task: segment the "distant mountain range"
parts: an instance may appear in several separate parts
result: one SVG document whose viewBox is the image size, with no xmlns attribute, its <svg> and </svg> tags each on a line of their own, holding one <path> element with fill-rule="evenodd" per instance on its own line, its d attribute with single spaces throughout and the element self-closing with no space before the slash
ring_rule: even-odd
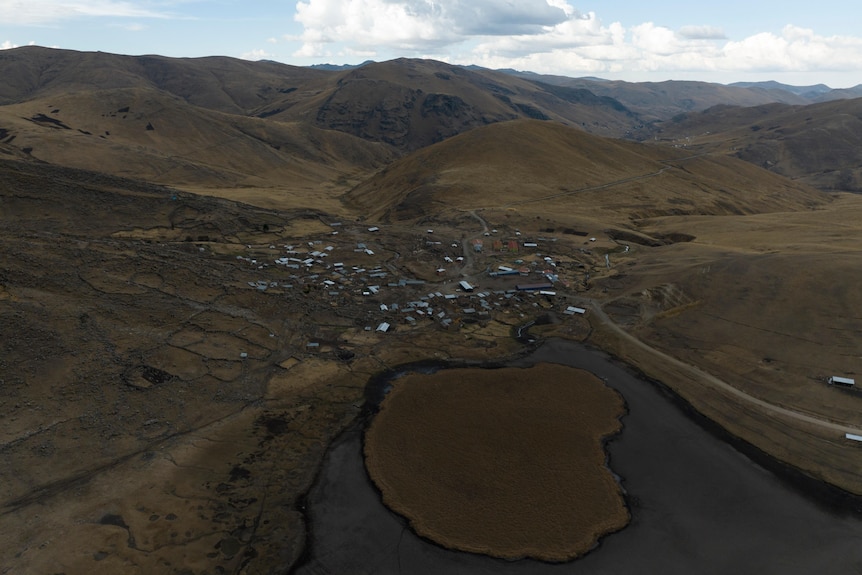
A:
<svg viewBox="0 0 862 575">
<path fill-rule="evenodd" d="M 791 177 L 802 178 L 820 187 L 856 189 L 862 178 L 862 143 L 856 121 L 862 86 L 837 91 L 824 86 L 790 86 L 774 82 L 723 84 L 683 81 L 636 83 L 459 66 L 431 60 L 403 59 L 349 66 L 296 67 L 269 61 L 253 62 L 223 57 L 177 59 L 158 56 L 126 56 L 95 52 L 79 52 L 28 46 L 0 52 L 0 153 L 185 185 L 259 185 L 274 178 L 293 178 L 313 186 L 330 179 L 346 181 L 397 158 L 481 126 L 519 119 L 552 121 L 600 136 L 689 146 L 708 145 Z"/>
<path fill-rule="evenodd" d="M 862 97 L 862 83 L 850 88 L 834 89 L 824 84 L 805 86 L 796 86 L 775 81 L 739 82 L 724 84 L 705 82 L 677 81 L 634 83 L 610 80 L 598 77 L 573 77 L 543 74 L 506 68 L 493 70 L 474 65 L 467 65 L 463 68 L 476 71 L 494 71 L 538 82 L 555 85 L 586 88 L 596 93 L 613 93 L 616 98 L 627 105 L 632 104 L 636 109 L 640 100 L 635 94 L 642 93 L 645 86 L 654 86 L 657 93 L 655 104 L 664 96 L 671 102 L 678 102 L 679 112 L 704 109 L 715 103 L 707 97 L 702 100 L 695 97 L 674 98 L 672 91 L 712 90 L 727 97 L 723 103 L 751 106 L 755 100 L 761 103 L 776 102 L 801 104 Z M 327 63 L 309 66 L 310 68 L 331 71 L 342 71 L 356 69 L 376 62 L 372 60 L 367 60 L 359 64 L 347 64 L 339 65 Z M 725 90 L 725 87 L 744 89 L 737 92 Z M 603 84 L 614 89 L 610 90 L 596 84 Z"/>
</svg>

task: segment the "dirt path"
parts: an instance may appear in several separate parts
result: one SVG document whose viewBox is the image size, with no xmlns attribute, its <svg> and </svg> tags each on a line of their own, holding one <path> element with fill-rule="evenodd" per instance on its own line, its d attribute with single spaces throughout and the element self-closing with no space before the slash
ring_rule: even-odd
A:
<svg viewBox="0 0 862 575">
<path fill-rule="evenodd" d="M 610 318 L 603 310 L 598 302 L 590 299 L 589 304 L 597 318 L 621 338 L 643 350 L 683 370 L 693 377 L 705 382 L 747 403 L 763 410 L 766 414 L 783 417 L 819 427 L 832 432 L 848 433 L 862 435 L 862 429 L 854 428 L 775 405 L 750 395 L 707 372 L 693 365 L 684 362 L 650 346 L 626 331 L 614 322 Z"/>
</svg>

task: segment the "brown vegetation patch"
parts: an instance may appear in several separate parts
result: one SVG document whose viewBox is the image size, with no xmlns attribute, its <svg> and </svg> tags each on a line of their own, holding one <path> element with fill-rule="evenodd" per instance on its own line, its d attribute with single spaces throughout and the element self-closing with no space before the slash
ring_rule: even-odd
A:
<svg viewBox="0 0 862 575">
<path fill-rule="evenodd" d="M 417 532 L 447 547 L 511 559 L 529 557 L 552 561 L 565 561 L 588 552 L 602 535 L 623 528 L 629 520 L 620 489 L 606 466 L 602 438 L 619 431 L 624 406 L 621 397 L 588 372 L 550 364 L 540 364 L 528 369 L 511 368 L 496 370 L 464 369 L 447 370 L 432 375 L 412 374 L 398 381 L 367 431 L 365 446 L 366 464 L 387 505 L 407 517 Z"/>
</svg>

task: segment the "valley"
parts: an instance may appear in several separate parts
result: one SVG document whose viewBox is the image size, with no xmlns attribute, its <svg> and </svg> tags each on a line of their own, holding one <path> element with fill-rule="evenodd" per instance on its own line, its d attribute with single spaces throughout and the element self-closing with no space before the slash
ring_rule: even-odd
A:
<svg viewBox="0 0 862 575">
<path fill-rule="evenodd" d="M 854 193 L 859 160 L 851 132 L 859 100 L 720 108 L 657 121 L 603 95 L 566 91 L 487 70 L 469 70 L 429 61 L 400 60 L 337 73 L 217 59 L 175 61 L 24 48 L 3 52 L 0 67 L 9 77 L 0 107 L 0 342 L 0 454 L 0 563 L 3 573 L 289 572 L 308 549 L 304 502 L 332 442 L 361 415 L 368 379 L 407 364 L 431 360 L 463 367 L 510 363 L 560 338 L 601 349 L 674 395 L 750 448 L 846 496 L 857 511 L 862 490 L 860 445 L 846 435 L 862 435 L 862 393 L 827 384 L 829 376 L 854 377 L 859 372 L 860 296 L 862 197 Z M 759 126 L 784 126 L 780 139 L 749 128 L 755 114 Z M 527 325 L 532 343 L 515 337 Z"/>
</svg>

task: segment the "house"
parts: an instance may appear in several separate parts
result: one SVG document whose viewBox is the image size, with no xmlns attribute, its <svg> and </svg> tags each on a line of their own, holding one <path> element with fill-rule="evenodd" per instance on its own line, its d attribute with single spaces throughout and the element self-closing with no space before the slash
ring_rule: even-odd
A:
<svg viewBox="0 0 862 575">
<path fill-rule="evenodd" d="M 462 290 L 466 292 L 471 292 L 475 289 L 474 288 L 471 284 L 466 281 L 463 280 L 459 282 L 459 285 Z"/>
<path fill-rule="evenodd" d="M 534 283 L 532 284 L 517 284 L 516 289 L 520 291 L 530 291 L 545 290 L 553 288 L 553 284 L 549 283 Z"/>
</svg>

